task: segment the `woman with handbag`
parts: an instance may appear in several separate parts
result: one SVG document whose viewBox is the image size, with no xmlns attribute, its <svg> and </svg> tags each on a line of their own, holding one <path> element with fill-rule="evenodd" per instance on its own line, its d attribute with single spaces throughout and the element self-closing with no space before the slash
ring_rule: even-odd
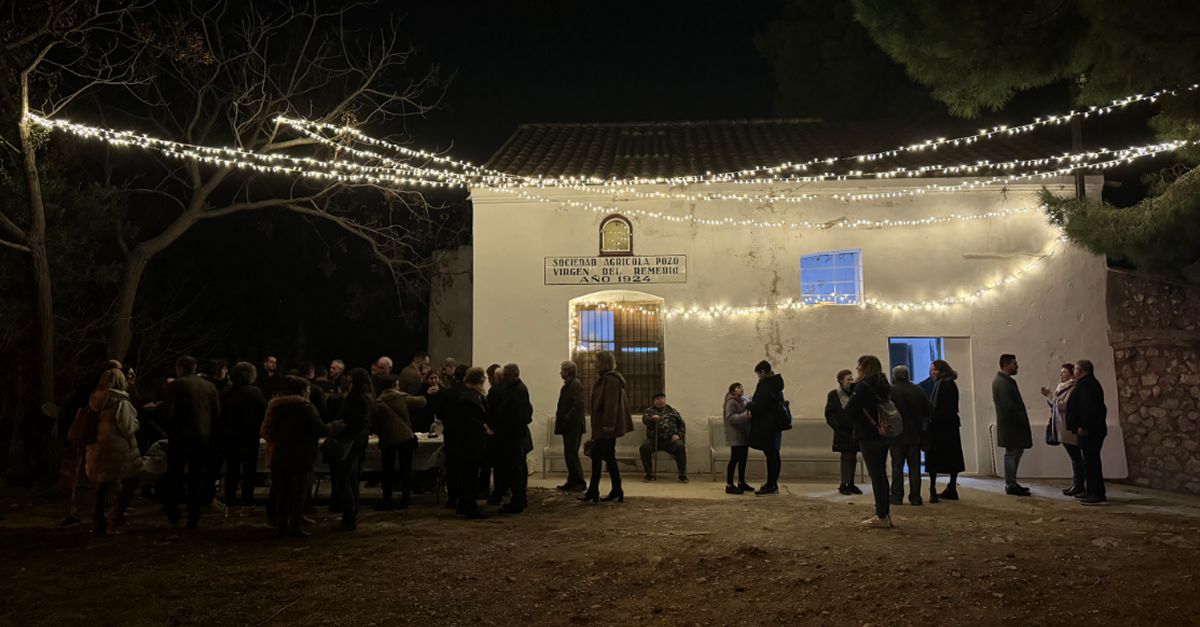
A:
<svg viewBox="0 0 1200 627">
<path fill-rule="evenodd" d="M 617 371 L 615 355 L 608 351 L 602 351 L 595 354 L 595 365 L 599 374 L 592 393 L 591 438 L 585 446 L 585 453 L 592 458 L 591 476 L 588 488 L 580 500 L 585 502 L 612 501 L 624 502 L 620 473 L 615 454 L 616 439 L 633 430 L 633 424 L 625 390 L 626 384 L 624 377 Z M 599 495 L 599 483 L 603 465 L 606 465 L 611 481 L 611 492 L 602 499 Z"/>
<path fill-rule="evenodd" d="M 874 528 L 889 528 L 893 526 L 890 516 L 890 488 L 886 467 L 891 438 L 886 435 L 887 427 L 880 404 L 890 401 L 891 387 L 883 373 L 880 359 L 873 355 L 863 355 L 857 361 L 857 373 L 853 384 L 851 397 L 845 411 L 853 427 L 853 436 L 859 447 L 872 484 L 875 509 L 875 516 L 861 521 L 864 526 Z"/>
<path fill-rule="evenodd" d="M 101 375 L 98 387 L 89 400 L 89 409 L 98 416 L 95 439 L 86 449 L 86 475 L 96 486 L 92 534 L 124 534 L 126 510 L 137 489 L 142 461 L 135 437 L 138 427 L 136 412 L 129 398 L 126 379 L 120 369 L 113 368 Z M 108 510 L 108 495 L 115 486 L 116 497 L 112 508 Z"/>
<path fill-rule="evenodd" d="M 359 502 L 359 476 L 367 442 L 369 421 L 374 408 L 375 395 L 369 373 L 364 368 L 355 368 L 348 373 L 346 396 L 338 419 L 330 425 L 332 436 L 326 440 L 324 453 L 325 461 L 330 465 L 331 487 L 337 494 L 336 502 L 340 504 L 342 512 L 341 524 L 334 530 L 343 531 L 355 531 Z"/>
<path fill-rule="evenodd" d="M 1044 387 L 1040 389 L 1050 408 L 1050 417 L 1047 430 L 1047 444 L 1061 443 L 1070 458 L 1072 466 L 1072 485 L 1062 491 L 1064 495 L 1071 496 L 1085 494 L 1085 464 L 1078 436 L 1066 427 L 1067 404 L 1075 385 L 1075 366 L 1071 363 L 1064 363 L 1060 369 L 1060 380 L 1053 392 Z"/>
<path fill-rule="evenodd" d="M 959 415 L 959 392 L 955 381 L 957 374 L 945 360 L 935 360 L 931 367 L 931 374 L 935 384 L 930 398 L 934 408 L 929 428 L 929 447 L 925 464 L 930 480 L 930 503 L 938 503 L 940 499 L 958 500 L 957 487 L 957 475 L 965 470 L 965 464 L 960 433 L 961 422 Z M 950 482 L 940 496 L 936 488 L 937 474 L 950 474 Z"/>
</svg>

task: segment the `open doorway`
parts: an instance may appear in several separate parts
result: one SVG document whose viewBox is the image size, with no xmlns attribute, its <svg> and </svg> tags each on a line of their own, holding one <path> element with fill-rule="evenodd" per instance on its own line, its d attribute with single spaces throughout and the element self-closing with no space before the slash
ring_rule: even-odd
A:
<svg viewBox="0 0 1200 627">
<path fill-rule="evenodd" d="M 940 337 L 890 337 L 888 346 L 889 362 L 889 372 L 899 365 L 908 366 L 913 382 L 920 382 L 927 378 L 932 362 L 944 358 L 944 339 Z"/>
</svg>

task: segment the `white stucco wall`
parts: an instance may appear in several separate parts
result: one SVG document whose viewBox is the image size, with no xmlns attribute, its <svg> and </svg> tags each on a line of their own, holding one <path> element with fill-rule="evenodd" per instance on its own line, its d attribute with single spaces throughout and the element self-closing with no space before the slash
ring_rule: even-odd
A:
<svg viewBox="0 0 1200 627">
<path fill-rule="evenodd" d="M 688 419 L 691 472 L 708 470 L 707 417 L 718 416 L 727 384 L 738 380 L 753 388 L 753 364 L 768 358 L 787 381 L 786 393 L 797 419 L 822 420 L 823 403 L 839 369 L 852 368 L 859 354 L 876 354 L 887 365 L 888 336 L 939 336 L 957 339 L 947 343 L 947 359 L 960 373 L 964 448 L 969 472 L 992 473 L 988 426 L 995 422 L 989 387 L 1001 352 L 1016 353 L 1023 367 L 1018 377 L 1033 422 L 1035 443 L 1040 442 L 1046 410 L 1037 388 L 1055 382 L 1059 363 L 1089 357 L 1108 393 L 1110 422 L 1116 423 L 1116 389 L 1105 308 L 1105 261 L 1100 257 L 1068 245 L 1019 282 L 1002 287 L 974 304 L 920 312 L 894 312 L 834 306 L 729 318 L 669 317 L 665 330 L 666 391 L 670 402 Z M 668 222 L 625 214 L 633 222 L 635 255 L 688 254 L 687 284 L 641 285 L 634 289 L 664 298 L 666 307 L 752 304 L 799 299 L 799 259 L 804 254 L 861 247 L 866 295 L 889 301 L 917 301 L 972 290 L 1009 273 L 1046 249 L 1054 234 L 1039 211 L 1015 217 L 904 228 L 819 231 L 706 226 Z M 474 189 L 473 355 L 477 363 L 519 362 L 540 420 L 552 418 L 559 388 L 558 363 L 568 358 L 569 300 L 600 290 L 598 286 L 544 285 L 544 256 L 597 256 L 597 228 L 605 213 L 520 200 L 509 194 Z M 841 217 L 916 218 L 1037 205 L 1038 184 L 999 190 L 927 194 L 882 202 L 817 201 L 756 209 L 745 202 L 618 200 L 614 206 L 710 217 L 741 215 L 762 219 L 834 220 Z M 1069 468 L 1062 449 L 1036 444 L 1023 463 L 1023 476 L 1065 475 Z M 804 192 L 845 192 L 912 186 L 912 181 L 812 184 Z M 1107 475 L 1124 476 L 1124 455 L 1118 451 L 1108 462 Z M 539 467 L 545 427 L 536 423 L 533 467 Z M 554 190 L 556 197 L 605 203 L 612 199 Z M 1065 194 L 1073 189 L 1065 179 L 1050 186 Z M 1089 179 L 1090 193 L 1099 194 L 1100 178 Z M 1120 449 L 1122 439 L 1115 431 L 1108 448 Z M 729 186 L 730 191 L 746 192 L 746 186 Z"/>
</svg>

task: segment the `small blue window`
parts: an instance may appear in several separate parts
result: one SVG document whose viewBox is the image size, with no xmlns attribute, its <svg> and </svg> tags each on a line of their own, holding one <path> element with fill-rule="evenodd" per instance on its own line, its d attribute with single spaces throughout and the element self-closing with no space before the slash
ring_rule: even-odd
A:
<svg viewBox="0 0 1200 627">
<path fill-rule="evenodd" d="M 862 289 L 861 249 L 812 253 L 801 258 L 801 292 L 803 304 L 813 304 L 859 305 L 861 301 Z"/>
<path fill-rule="evenodd" d="M 613 311 L 605 309 L 583 309 L 579 311 L 580 321 L 578 338 L 581 349 L 592 351 L 613 351 L 615 346 L 615 320 Z"/>
</svg>

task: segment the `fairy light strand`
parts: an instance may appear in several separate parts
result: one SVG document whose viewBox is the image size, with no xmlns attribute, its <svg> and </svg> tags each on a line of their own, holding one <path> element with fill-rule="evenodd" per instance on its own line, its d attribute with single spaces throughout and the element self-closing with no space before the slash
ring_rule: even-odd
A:
<svg viewBox="0 0 1200 627">
<path fill-rule="evenodd" d="M 1071 110 L 1066 113 L 1037 117 L 1031 122 L 1014 126 L 1000 125 L 980 130 L 974 134 L 951 138 L 934 138 L 881 151 L 853 155 L 815 158 L 802 162 L 787 162 L 775 165 L 761 165 L 734 171 L 673 177 L 644 177 L 622 178 L 521 176 L 509 174 L 429 152 L 416 150 L 367 135 L 355 128 L 278 116 L 275 121 L 296 128 L 305 128 L 333 132 L 351 137 L 357 141 L 484 175 L 535 186 L 554 186 L 564 182 L 571 185 L 582 184 L 598 185 L 661 184 L 680 185 L 729 181 L 767 173 L 775 181 L 778 174 L 806 170 L 814 166 L 828 166 L 843 162 L 865 163 L 916 152 L 934 151 L 944 147 L 958 147 L 993 138 L 1020 135 L 1045 127 L 1062 125 L 1076 119 L 1083 119 L 1105 115 L 1121 110 L 1133 104 L 1144 102 L 1152 103 L 1162 98 L 1200 90 L 1200 82 L 1178 88 L 1157 90 L 1146 94 L 1139 93 L 1116 99 L 1103 106 L 1091 106 L 1084 110 Z"/>
</svg>

